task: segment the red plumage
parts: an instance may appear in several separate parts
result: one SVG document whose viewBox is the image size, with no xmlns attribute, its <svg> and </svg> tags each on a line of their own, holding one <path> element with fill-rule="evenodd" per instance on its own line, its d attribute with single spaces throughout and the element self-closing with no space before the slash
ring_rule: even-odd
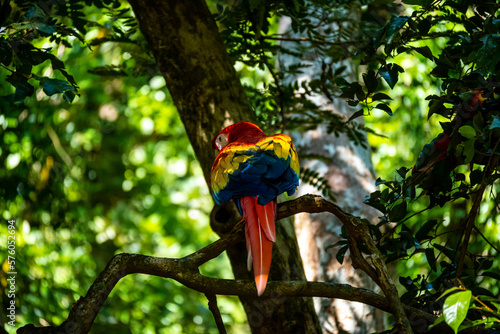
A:
<svg viewBox="0 0 500 334">
<path fill-rule="evenodd" d="M 277 205 L 276 196 L 285 191 L 291 195 L 298 184 L 298 161 L 297 154 L 290 138 L 285 135 L 277 135 L 268 137 L 260 128 L 251 123 L 242 122 L 231 125 L 220 132 L 212 141 L 213 149 L 221 150 L 214 162 L 211 175 L 211 189 L 217 203 L 234 199 L 246 223 L 245 229 L 246 243 L 248 254 L 248 270 L 253 266 L 255 280 L 258 296 L 262 295 L 267 284 L 272 257 L 272 245 L 276 240 L 275 224 Z"/>
<path fill-rule="evenodd" d="M 255 144 L 261 139 L 266 137 L 266 135 L 259 127 L 254 124 L 247 122 L 240 122 L 229 126 L 219 132 L 217 136 L 213 138 L 212 143 L 213 149 L 217 150 L 216 141 L 220 134 L 226 134 L 229 143 L 237 143 L 239 142 L 247 144 Z"/>
<path fill-rule="evenodd" d="M 248 260 L 247 265 L 249 271 L 252 262 L 257 290 L 259 297 L 264 292 L 267 282 L 269 274 L 272 257 L 272 243 L 276 241 L 275 226 L 275 222 L 277 203 L 275 199 L 264 206 L 257 204 L 257 197 L 246 196 L 239 199 L 240 206 L 242 211 L 243 218 L 246 222 L 245 231 L 246 243 L 248 255 Z"/>
</svg>

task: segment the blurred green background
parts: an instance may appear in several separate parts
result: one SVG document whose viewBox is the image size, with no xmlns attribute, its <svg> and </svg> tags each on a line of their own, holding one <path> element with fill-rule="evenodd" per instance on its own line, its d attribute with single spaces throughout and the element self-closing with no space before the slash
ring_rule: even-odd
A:
<svg viewBox="0 0 500 334">
<path fill-rule="evenodd" d="M 0 106 L 0 213 L 4 221 L 14 219 L 16 224 L 17 324 L 58 325 L 67 317 L 71 305 L 82 296 L 113 255 L 126 252 L 165 257 L 182 257 L 216 240 L 217 236 L 209 228 L 209 214 L 213 203 L 175 107 L 149 53 L 139 44 L 109 42 L 88 46 L 73 38 L 67 46 L 47 40 L 35 42 L 38 48 L 53 48 L 53 54 L 62 60 L 80 88 L 79 94 L 71 104 L 57 94 L 49 97 L 40 89 L 22 105 Z M 145 275 L 132 275 L 120 280 L 94 322 L 92 333 L 218 333 L 204 296 L 171 280 Z M 368 134 L 377 175 L 384 179 L 396 179 L 395 170 L 401 166 L 412 167 L 424 144 L 430 142 L 441 130 L 437 116 L 427 121 L 427 95 L 439 93 L 439 81 L 428 74 L 433 66 L 423 57 L 404 53 L 395 60 L 406 69 L 390 96 L 400 96 L 391 102 L 394 117 L 374 110 L 372 117 L 366 117 L 367 125 L 386 137 Z M 249 331 L 245 315 L 236 297 L 220 296 L 217 300 L 229 333 L 245 333 Z M 117 19 L 94 8 L 84 10 L 89 19 L 99 23 L 83 37 L 88 42 L 109 36 Z M 272 82 L 270 72 L 238 63 L 236 67 L 244 84 L 258 90 L 263 90 L 262 82 Z M 484 235 L 500 236 L 500 219 L 491 213 L 496 203 L 486 200 L 479 219 L 485 226 Z M 202 273 L 212 277 L 232 278 L 229 262 L 224 254 L 202 266 Z M 398 265 L 399 275 L 413 277 L 425 272 L 425 255 L 419 254 Z M 419 215 L 419 221 L 440 217 L 464 217 L 468 207 L 458 204 Z M 58 72 L 54 73 L 49 60 L 32 69 L 35 74 L 63 78 Z M 13 87 L 5 82 L 9 71 L 0 71 L 0 96 L 13 93 Z M 4 260 L 0 274 L 0 283 L 3 305 L 8 305 L 5 296 L 7 264 Z M 446 41 L 438 39 L 427 44 L 434 50 L 441 49 Z M 7 254 L 6 237 L 0 240 L 0 254 Z M 422 211 L 426 204 L 414 202 L 412 212 Z M 7 224 L 0 224 L 0 236 L 7 236 Z M 479 251 L 485 244 L 476 240 L 472 250 Z M 494 295 L 499 293 L 498 285 L 487 285 Z M 113 70 L 114 76 L 104 74 Z M 494 268 L 500 265 L 497 257 Z M 277 30 L 276 21 L 271 29 Z"/>
<path fill-rule="evenodd" d="M 165 81 L 155 70 L 139 72 L 130 53 L 153 60 L 141 47 L 109 42 L 90 48 L 73 38 L 70 48 L 47 41 L 36 46 L 42 48 L 52 47 L 80 87 L 79 95 L 72 104 L 63 100 L 60 94 L 48 97 L 40 90 L 22 106 L 3 107 L 0 114 L 0 184 L 0 211 L 3 220 L 15 219 L 17 242 L 16 252 L 18 324 L 60 324 L 68 315 L 71 305 L 82 296 L 113 255 L 126 252 L 165 257 L 183 257 L 218 239 L 209 227 L 209 215 L 213 202 L 178 115 L 165 86 Z M 130 275 L 121 280 L 111 294 L 98 316 L 92 329 L 92 333 L 218 333 L 204 296 L 173 281 L 146 275 Z M 236 297 L 219 297 L 219 304 L 223 318 L 233 333 L 246 332 L 245 317 Z M 225 253 L 202 267 L 202 274 L 215 277 L 233 278 Z M 89 13 L 101 26 L 90 30 L 85 37 L 87 41 L 106 36 L 115 19 L 90 8 Z M 129 74 L 122 77 L 100 76 L 88 72 L 107 65 L 118 65 Z M 49 75 L 53 68 L 47 60 L 35 68 L 34 73 Z M 4 261 L 0 279 L 2 290 L 6 287 L 7 258 L 3 256 Z M 12 93 L 14 88 L 8 84 L 0 84 L 0 96 Z M 0 253 L 6 255 L 6 237 L 0 241 Z M 7 224 L 0 224 L 0 235 L 7 236 Z M 5 83 L 7 71 L 0 71 L 0 82 Z"/>
</svg>

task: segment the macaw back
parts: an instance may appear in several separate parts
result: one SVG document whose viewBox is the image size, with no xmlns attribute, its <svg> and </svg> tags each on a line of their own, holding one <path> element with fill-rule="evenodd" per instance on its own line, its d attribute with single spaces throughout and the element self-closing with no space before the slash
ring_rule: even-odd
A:
<svg viewBox="0 0 500 334">
<path fill-rule="evenodd" d="M 272 256 L 272 243 L 276 240 L 275 225 L 277 204 L 276 199 L 281 193 L 286 192 L 290 195 L 294 193 L 299 181 L 299 166 L 297 153 L 289 136 L 282 134 L 271 136 L 267 136 L 256 126 L 250 123 L 237 123 L 220 132 L 214 139 L 214 143 L 223 135 L 227 142 L 221 149 L 212 167 L 210 182 L 212 193 L 216 203 L 227 202 L 234 199 L 243 218 L 246 222 L 245 232 L 248 255 L 248 269 L 253 262 L 254 273 L 258 296 L 264 292 L 267 282 Z"/>
</svg>

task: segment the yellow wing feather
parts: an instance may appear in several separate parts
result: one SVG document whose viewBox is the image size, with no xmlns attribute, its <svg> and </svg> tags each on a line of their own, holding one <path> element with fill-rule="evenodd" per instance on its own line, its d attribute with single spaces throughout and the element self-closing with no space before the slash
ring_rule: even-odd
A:
<svg viewBox="0 0 500 334">
<path fill-rule="evenodd" d="M 294 172 L 298 175 L 299 171 L 299 164 L 297 152 L 289 136 L 284 134 L 276 135 L 264 138 L 254 145 L 250 144 L 230 144 L 223 149 L 227 155 L 218 160 L 218 164 L 213 166 L 213 169 L 211 175 L 211 186 L 213 191 L 217 193 L 226 186 L 229 181 L 229 177 L 227 176 L 238 170 L 240 163 L 244 163 L 253 156 L 253 152 L 260 150 L 271 151 L 278 157 L 286 160 L 290 157 L 290 166 Z"/>
</svg>

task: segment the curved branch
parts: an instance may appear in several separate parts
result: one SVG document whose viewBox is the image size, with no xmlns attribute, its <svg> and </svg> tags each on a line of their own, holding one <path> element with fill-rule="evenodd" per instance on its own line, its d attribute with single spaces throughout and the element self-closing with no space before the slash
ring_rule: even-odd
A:
<svg viewBox="0 0 500 334">
<path fill-rule="evenodd" d="M 278 210 L 278 219 L 283 211 L 288 213 L 295 208 L 297 212 L 329 212 L 335 215 L 342 223 L 347 231 L 350 251 L 353 263 L 353 267 L 361 269 L 367 273 L 380 287 L 389 301 L 391 312 L 394 316 L 396 322 L 395 327 L 399 333 L 413 333 L 411 326 L 406 315 L 396 287 L 390 278 L 382 255 L 376 246 L 369 232 L 368 226 L 358 218 L 349 214 L 333 203 L 324 199 L 320 196 L 306 195 L 293 201 L 282 203 L 287 206 L 284 210 L 281 206 Z M 372 267 L 363 256 L 358 245 L 364 245 L 370 252 L 369 256 L 373 265 Z"/>
<path fill-rule="evenodd" d="M 208 295 L 223 295 L 254 296 L 256 292 L 253 282 L 248 281 L 219 279 L 206 277 L 199 273 L 199 266 L 222 253 L 230 244 L 243 240 L 242 225 L 241 221 L 227 234 L 217 241 L 183 258 L 164 258 L 125 253 L 114 256 L 89 289 L 86 296 L 80 299 L 73 305 L 67 320 L 57 327 L 37 328 L 30 324 L 19 329 L 17 333 L 88 333 L 97 314 L 117 282 L 126 275 L 138 273 L 153 275 L 173 279 L 192 289 Z M 382 296 L 366 289 L 356 288 L 349 285 L 320 282 L 293 281 L 289 282 L 270 281 L 263 297 L 269 297 L 278 304 L 284 296 L 338 298 L 363 303 L 391 313 L 395 314 L 395 300 L 399 303 L 398 308 L 410 326 L 406 314 L 429 326 L 436 318 L 429 313 L 409 307 L 400 303 L 397 291 L 387 291 L 392 283 L 389 278 L 382 258 L 368 232 L 367 226 L 359 219 L 347 213 L 335 204 L 315 195 L 306 195 L 291 201 L 281 203 L 278 208 L 277 219 L 282 219 L 303 212 L 315 213 L 329 212 L 337 216 L 347 229 L 354 261 L 357 261 L 359 267 L 370 272 L 370 276 L 374 275 L 386 296 Z M 357 247 L 358 243 L 362 243 L 369 249 L 373 267 L 368 264 Z"/>
<path fill-rule="evenodd" d="M 127 275 L 137 273 L 148 274 L 173 279 L 194 290 L 210 295 L 221 295 L 252 296 L 256 294 L 254 283 L 249 281 L 220 279 L 204 276 L 190 268 L 186 269 L 183 259 L 164 258 L 154 257 L 137 254 L 122 253 L 114 256 L 92 285 L 85 297 L 79 299 L 70 312 L 68 319 L 58 327 L 49 327 L 37 328 L 31 325 L 26 326 L 18 330 L 18 333 L 87 333 L 92 325 L 93 321 L 107 297 L 119 280 Z M 390 312 L 390 307 L 386 298 L 367 289 L 353 287 L 347 284 L 342 284 L 319 282 L 292 281 L 288 282 L 270 281 L 263 297 L 269 297 L 276 302 L 284 296 L 338 298 L 363 303 Z M 414 314 L 418 319 L 423 320 L 428 324 L 433 323 L 435 316 L 420 310 L 405 306 L 405 310 L 409 315 Z"/>
</svg>

